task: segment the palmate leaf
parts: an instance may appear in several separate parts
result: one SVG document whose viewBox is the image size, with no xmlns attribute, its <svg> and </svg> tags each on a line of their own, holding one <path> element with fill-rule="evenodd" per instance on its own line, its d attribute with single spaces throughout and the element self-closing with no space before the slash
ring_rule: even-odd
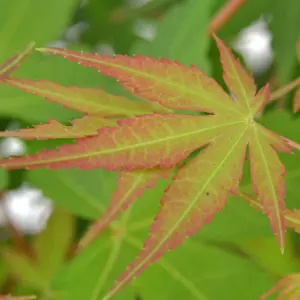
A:
<svg viewBox="0 0 300 300">
<path fill-rule="evenodd" d="M 50 101 L 61 104 L 65 107 L 81 112 L 93 115 L 96 115 L 104 117 L 117 117 L 130 116 L 149 113 L 154 111 L 163 112 L 169 112 L 166 108 L 157 105 L 154 107 L 151 103 L 132 101 L 120 96 L 117 96 L 109 94 L 105 91 L 99 88 L 82 88 L 74 86 L 66 87 L 53 82 L 44 80 L 34 81 L 28 79 L 10 78 L 5 78 L 1 82 L 35 95 L 43 97 Z"/>
<path fill-rule="evenodd" d="M 246 73 L 240 64 L 222 42 L 216 38 L 221 55 L 224 71 L 224 78 L 234 98 L 232 99 L 211 79 L 207 77 L 195 67 L 188 68 L 181 64 L 167 59 L 156 59 L 139 56 L 132 57 L 97 55 L 76 52 L 63 49 L 44 49 L 40 51 L 58 55 L 96 69 L 105 74 L 115 78 L 126 88 L 145 99 L 156 102 L 170 109 L 196 110 L 211 113 L 215 115 L 191 115 L 161 114 L 155 113 L 117 121 L 117 125 L 101 128 L 97 136 L 77 140 L 76 145 L 65 145 L 56 150 L 45 150 L 35 155 L 1 160 L 0 165 L 6 168 L 24 168 L 32 169 L 45 167 L 51 169 L 68 168 L 91 169 L 101 167 L 105 169 L 130 171 L 140 169 L 169 168 L 184 160 L 196 149 L 207 146 L 200 154 L 182 166 L 163 196 L 162 208 L 151 227 L 149 236 L 137 258 L 120 277 L 105 299 L 108 299 L 145 269 L 149 265 L 161 257 L 167 250 L 176 248 L 187 236 L 191 236 L 212 219 L 215 213 L 223 208 L 230 192 L 234 193 L 239 185 L 247 146 L 249 145 L 251 170 L 253 189 L 268 216 L 279 245 L 283 250 L 285 239 L 284 203 L 285 187 L 283 179 L 284 169 L 274 149 L 283 152 L 291 152 L 292 142 L 268 130 L 255 122 L 255 115 L 266 101 L 269 96 L 268 88 L 264 88 L 256 94 L 256 88 L 252 78 Z"/>
</svg>

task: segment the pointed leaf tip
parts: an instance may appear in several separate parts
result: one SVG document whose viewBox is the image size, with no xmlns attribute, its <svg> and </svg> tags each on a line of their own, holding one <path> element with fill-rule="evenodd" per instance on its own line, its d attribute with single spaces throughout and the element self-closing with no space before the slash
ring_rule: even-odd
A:
<svg viewBox="0 0 300 300">
<path fill-rule="evenodd" d="M 237 102 L 243 107 L 245 112 L 252 112 L 251 102 L 255 95 L 257 89 L 254 80 L 253 76 L 250 76 L 243 66 L 241 65 L 240 61 L 235 58 L 231 50 L 225 45 L 221 39 L 220 39 L 215 35 L 213 35 L 220 53 L 220 57 L 223 68 L 223 77 L 226 84 L 228 88 L 233 95 Z"/>
</svg>

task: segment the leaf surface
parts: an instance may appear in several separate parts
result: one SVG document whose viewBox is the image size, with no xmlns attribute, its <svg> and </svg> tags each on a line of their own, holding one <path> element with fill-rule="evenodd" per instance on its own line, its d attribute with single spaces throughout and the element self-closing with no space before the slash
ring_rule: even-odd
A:
<svg viewBox="0 0 300 300">
<path fill-rule="evenodd" d="M 32 94 L 43 97 L 48 100 L 62 105 L 67 108 L 88 114 L 101 116 L 102 117 L 116 117 L 129 116 L 150 113 L 156 110 L 155 108 L 149 104 L 136 101 L 132 101 L 120 96 L 116 96 L 108 93 L 102 89 L 98 88 L 82 88 L 74 86 L 70 86 L 66 87 L 53 82 L 44 80 L 34 81 L 28 79 L 10 78 L 6 78 L 1 82 L 3 82 L 11 86 Z M 163 108 L 159 109 L 156 105 L 157 111 L 163 112 L 168 110 Z"/>
<path fill-rule="evenodd" d="M 210 86 L 210 80 L 193 66 L 189 68 L 166 59 L 156 59 L 139 56 L 134 57 L 95 55 L 62 49 L 42 49 L 42 51 L 57 54 L 99 70 L 104 74 L 119 80 L 121 84 L 144 98 L 157 102 L 168 108 L 203 111 L 216 114 L 212 115 L 154 114 L 119 120 L 115 126 L 101 128 L 97 136 L 77 140 L 76 145 L 65 145 L 56 150 L 46 150 L 34 155 L 1 161 L 0 166 L 7 168 L 48 168 L 53 169 L 77 167 L 82 170 L 101 168 L 112 170 L 130 171 L 139 169 L 170 168 L 185 160 L 193 152 L 206 145 L 200 153 L 193 153 L 193 159 L 189 160 L 178 172 L 162 199 L 162 207 L 150 229 L 150 233 L 142 251 L 121 276 L 105 299 L 108 299 L 163 255 L 170 249 L 174 249 L 184 241 L 186 236 L 194 235 L 204 224 L 209 224 L 217 211 L 223 209 L 230 192 L 235 192 L 240 184 L 246 148 L 249 142 L 250 152 L 250 160 L 253 190 L 258 196 L 270 221 L 274 233 L 281 248 L 284 248 L 285 234 L 284 205 L 285 187 L 283 179 L 285 171 L 276 151 L 291 153 L 291 146 L 300 147 L 295 142 L 276 134 L 256 123 L 254 118 L 269 96 L 268 87 L 264 88 L 257 93 L 254 81 L 234 58 L 231 52 L 221 41 L 217 39 L 224 70 L 224 78 L 235 99 L 234 100 L 214 84 Z M 122 229 L 114 231 L 113 236 L 125 233 Z M 160 91 L 162 84 L 166 91 Z M 184 94 L 183 98 L 177 97 Z"/>
<path fill-rule="evenodd" d="M 228 137 L 218 139 L 198 156 L 192 160 L 175 175 L 173 182 L 161 200 L 162 208 L 150 228 L 150 234 L 144 245 L 143 250 L 138 254 L 137 258 L 118 279 L 112 289 L 108 294 L 105 299 L 109 299 L 120 289 L 143 271 L 150 264 L 155 262 L 168 250 L 176 248 L 185 238 L 198 232 L 202 225 L 209 223 L 215 213 L 224 207 L 229 191 L 235 191 L 238 186 L 242 172 L 247 142 L 247 128 L 233 133 Z M 188 203 L 185 199 L 189 199 Z"/>
<path fill-rule="evenodd" d="M 18 131 L 8 131 L 0 132 L 0 137 L 18 137 L 26 139 L 36 139 L 43 140 L 52 139 L 75 138 L 81 138 L 89 136 L 97 135 L 100 128 L 110 125 L 112 122 L 103 118 L 95 116 L 85 116 L 80 119 L 76 119 L 71 122 L 72 126 L 67 126 L 60 123 L 55 120 L 49 120 L 48 124 L 35 125 L 34 128 L 21 129 Z"/>
<path fill-rule="evenodd" d="M 149 269 L 130 286 L 111 299 L 133 299 L 138 296 L 143 299 L 171 300 L 175 299 L 208 300 L 218 300 L 222 298 L 251 300 L 256 299 L 274 282 L 269 275 L 251 262 L 221 249 L 204 244 L 195 237 L 187 240 L 177 251 L 169 253 Z M 104 293 L 118 273 L 142 246 L 142 241 L 145 231 L 132 233 L 128 232 L 127 226 L 123 224 L 126 233 L 118 251 L 114 243 L 104 234 L 97 239 L 91 246 L 83 250 L 62 272 L 57 274 L 55 281 L 65 293 L 61 300 L 70 300 L 79 297 L 83 299 L 103 299 Z M 253 283 L 253 288 L 246 294 L 245 290 L 249 285 L 250 277 Z M 128 223 L 136 221 L 130 217 Z M 74 282 L 80 282 L 80 285 L 74 285 Z"/>
<path fill-rule="evenodd" d="M 54 170 L 40 169 L 28 172 L 27 179 L 31 184 L 42 190 L 46 197 L 51 198 L 54 203 L 77 216 L 87 220 L 96 220 L 105 211 L 107 200 L 112 196 L 112 192 L 116 187 L 116 176 L 115 172 L 109 172 L 102 169 L 91 170 L 83 172 L 75 169 L 69 170 Z"/>
<path fill-rule="evenodd" d="M 256 90 L 256 86 L 253 77 L 249 75 L 246 71 L 241 65 L 239 61 L 235 59 L 229 48 L 227 48 L 221 40 L 214 35 L 220 54 L 221 62 L 224 70 L 223 77 L 226 84 L 233 96 L 236 100 L 246 111 L 251 112 L 251 103 L 255 98 Z"/>
<path fill-rule="evenodd" d="M 278 157 L 275 151 L 268 142 L 263 135 L 260 128 L 254 128 L 251 135 L 250 142 L 250 153 L 251 173 L 254 192 L 257 194 L 264 208 L 265 213 L 269 218 L 273 231 L 276 236 L 281 249 L 283 252 L 285 240 L 285 221 L 284 217 L 285 205 L 284 199 L 285 193 L 285 184 L 283 178 L 285 174 L 285 169 Z"/>
<path fill-rule="evenodd" d="M 166 58 L 156 59 L 142 55 L 136 55 L 132 57 L 117 55 L 114 58 L 106 55 L 101 55 L 85 53 L 81 53 L 65 49 L 53 48 L 38 49 L 37 50 L 61 56 L 69 60 L 77 62 L 82 65 L 97 69 L 103 74 L 115 78 L 127 89 L 137 95 L 148 100 L 158 102 L 162 105 L 168 108 L 180 110 L 195 110 L 214 113 L 235 112 L 240 112 L 239 108 L 213 79 L 204 75 L 197 67 L 193 66 L 189 68 L 178 62 Z"/>
<path fill-rule="evenodd" d="M 1 44 L 0 55 L 0 61 L 5 59 L 12 53 L 23 47 L 30 41 L 35 41 L 37 44 L 44 45 L 56 39 L 69 22 L 69 17 L 77 5 L 76 1 L 72 0 L 67 0 L 62 2 L 59 0 L 55 0 L 48 3 L 42 3 L 38 0 L 17 0 L 13 2 L 9 0 L 4 0 L 2 3 L 2 8 L 0 12 L 0 26 L 1 30 L 0 35 Z"/>
<path fill-rule="evenodd" d="M 118 121 L 118 126 L 101 128 L 97 136 L 77 140 L 77 145 L 65 145 L 56 150 L 46 150 L 34 155 L 30 155 L 26 157 L 15 157 L 8 160 L 4 160 L 0 161 L 0 166 L 11 169 L 24 167 L 31 169 L 44 167 L 49 169 L 70 168 L 76 167 L 84 170 L 101 167 L 110 170 L 115 170 L 121 168 L 129 171 L 140 168 L 152 168 L 158 166 L 165 168 L 173 166 L 185 158 L 193 151 L 207 143 L 217 135 L 223 133 L 221 132 L 243 121 L 233 121 L 225 117 L 221 123 L 219 119 L 212 116 L 199 116 L 167 114 L 169 115 L 153 114 Z"/>
</svg>

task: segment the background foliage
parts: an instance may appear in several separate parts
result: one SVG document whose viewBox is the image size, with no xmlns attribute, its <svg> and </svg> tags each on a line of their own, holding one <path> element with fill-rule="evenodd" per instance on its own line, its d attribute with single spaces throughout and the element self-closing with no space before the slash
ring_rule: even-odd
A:
<svg viewBox="0 0 300 300">
<path fill-rule="evenodd" d="M 26 183 L 41 190 L 52 201 L 54 208 L 46 227 L 38 234 L 25 237 L 13 222 L 8 222 L 1 232 L 0 288 L 3 294 L 37 294 L 40 299 L 88 299 L 99 300 L 140 249 L 146 236 L 148 227 L 159 208 L 159 201 L 168 182 L 162 180 L 155 189 L 145 192 L 132 209 L 124 214 L 89 247 L 78 256 L 74 256 L 73 246 L 86 229 L 90 221 L 98 218 L 106 207 L 116 186 L 116 173 L 100 170 L 87 171 L 69 170 L 6 171 L 0 170 L 0 185 L 4 201 L 8 191 L 16 189 Z M 180 61 L 187 65 L 191 63 L 198 66 L 222 85 L 220 63 L 216 48 L 206 30 L 214 17 L 227 0 L 158 0 L 146 1 L 90 0 L 81 2 L 76 0 L 3 0 L 0 4 L 0 62 L 4 61 L 31 41 L 35 40 L 39 47 L 47 45 L 61 45 L 70 49 L 131 55 L 140 53 L 154 57 L 166 57 Z M 256 299 L 284 276 L 293 272 L 300 272 L 300 237 L 293 232 L 288 232 L 287 248 L 284 255 L 280 254 L 266 217 L 236 197 L 232 197 L 224 210 L 217 214 L 209 226 L 152 266 L 123 291 L 114 298 L 123 300 L 180 299 L 216 300 L 221 299 Z M 270 82 L 273 91 L 299 76 L 299 66 L 296 55 L 296 45 L 300 35 L 300 0 L 252 0 L 245 3 L 218 32 L 219 36 L 229 44 L 235 42 L 242 30 L 260 18 L 264 18 L 272 35 L 272 46 L 274 58 L 271 65 L 263 71 L 255 74 L 258 86 Z M 24 127 L 54 119 L 66 123 L 80 114 L 21 91 L 2 85 L 0 89 L 0 130 L 15 127 Z M 127 94 L 114 81 L 92 70 L 53 56 L 34 53 L 16 72 L 16 76 L 34 79 L 41 78 L 79 86 L 101 86 L 113 94 Z M 292 112 L 293 92 L 269 105 L 260 122 L 289 138 L 299 141 L 300 118 Z M 288 208 L 299 208 L 300 153 L 292 157 L 285 155 L 281 157 L 287 169 L 287 195 L 286 200 Z M 45 148 L 53 148 L 68 141 L 24 141 L 25 151 L 30 154 Z M 244 177 L 243 182 L 244 188 L 249 188 L 250 178 Z M 4 139 L 0 147 L 4 149 Z"/>
</svg>

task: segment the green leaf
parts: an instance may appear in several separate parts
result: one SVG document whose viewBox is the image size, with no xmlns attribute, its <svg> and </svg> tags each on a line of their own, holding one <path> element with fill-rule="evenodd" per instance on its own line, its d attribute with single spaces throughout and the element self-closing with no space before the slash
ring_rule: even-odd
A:
<svg viewBox="0 0 300 300">
<path fill-rule="evenodd" d="M 193 64 L 198 66 L 207 73 L 211 72 L 207 56 L 209 45 L 209 37 L 207 34 L 207 28 L 210 18 L 210 12 L 213 0 L 187 0 L 181 3 L 173 5 L 159 23 L 158 28 L 157 35 L 153 43 L 144 41 L 140 42 L 133 46 L 131 53 L 135 54 L 140 53 L 154 57 L 166 57 L 177 60 L 187 65 Z"/>
<path fill-rule="evenodd" d="M 89 26 L 82 34 L 81 38 L 83 42 L 94 46 L 99 45 L 111 45 L 114 50 L 118 53 L 126 53 L 131 45 L 133 41 L 137 39 L 132 30 L 134 25 L 133 20 L 126 20 L 123 22 L 115 22 L 114 18 L 112 15 L 113 11 L 119 8 L 119 6 L 123 4 L 123 1 L 116 0 L 104 1 L 100 4 L 98 0 L 89 0 L 82 9 L 81 14 L 82 18 L 81 21 L 88 22 Z"/>
<path fill-rule="evenodd" d="M 0 14 L 0 38 L 1 42 L 0 53 L 0 61 L 4 60 L 33 40 L 38 44 L 43 45 L 52 41 L 55 40 L 68 23 L 75 8 L 78 3 L 78 0 L 55 0 L 48 2 L 37 0 L 16 0 L 12 1 L 8 0 L 2 0 Z"/>
<path fill-rule="evenodd" d="M 249 300 L 258 299 L 263 292 L 266 286 L 274 281 L 253 262 L 215 247 L 203 244 L 196 238 L 192 238 L 176 251 L 168 253 L 161 262 L 152 266 L 138 279 L 138 285 L 142 299 L 148 300 L 153 299 L 161 300 L 182 299 L 208 300 L 231 299 L 241 299 Z M 251 287 L 248 285 L 251 281 Z"/>
<path fill-rule="evenodd" d="M 96 219 L 104 210 L 107 202 L 116 186 L 116 174 L 112 172 L 104 172 L 102 169 L 82 172 L 77 170 L 60 170 L 56 171 L 42 170 L 42 169 L 28 173 L 28 180 L 35 186 L 43 190 L 46 196 L 50 198 L 59 206 L 79 216 L 90 219 Z"/>
<path fill-rule="evenodd" d="M 169 253 L 156 264 L 151 266 L 145 273 L 114 297 L 113 299 L 129 300 L 134 299 L 134 294 L 144 300 L 156 299 L 161 300 L 186 299 L 208 300 L 231 299 L 243 299 L 247 300 L 258 299 L 259 295 L 263 293 L 266 288 L 275 282 L 253 262 L 231 254 L 217 248 L 200 243 L 199 238 L 191 238 L 181 247 L 177 251 Z M 127 231 L 128 227 L 121 221 L 112 236 L 103 235 L 77 257 L 67 266 L 58 273 L 55 282 L 56 287 L 60 289 L 62 296 L 61 300 L 82 299 L 101 300 L 103 293 L 112 283 L 125 264 L 132 259 L 134 255 L 142 246 L 142 242 L 146 231 L 133 233 Z M 129 217 L 127 221 L 130 225 L 133 219 Z M 75 286 L 74 282 L 82 283 Z M 251 289 L 248 288 L 251 281 Z M 122 228 L 121 232 L 117 230 Z"/>
<path fill-rule="evenodd" d="M 39 234 L 34 240 L 32 246 L 35 251 L 41 274 L 46 278 L 50 280 L 55 272 L 60 266 L 64 261 L 71 246 L 74 232 L 75 220 L 73 216 L 60 210 L 56 209 L 53 213 L 50 219 L 47 224 L 46 229 Z"/>
<path fill-rule="evenodd" d="M 224 299 L 255 299 L 274 283 L 269 277 L 252 262 L 210 246 L 206 246 L 201 242 L 203 237 L 213 239 L 217 236 L 219 240 L 236 237 L 246 239 L 251 236 L 262 236 L 259 213 L 238 199 L 230 199 L 226 209 L 218 214 L 209 226 L 205 226 L 197 236 L 188 240 L 175 251 L 169 253 L 152 266 L 138 279 L 132 282 L 130 286 L 120 292 L 112 299 L 129 300 L 134 299 L 134 294 L 146 300 L 156 299 L 161 300 L 185 299 L 218 300 L 225 294 Z M 99 238 L 56 274 L 54 282 L 55 288 L 62 293 L 62 300 L 83 299 L 101 300 L 104 294 L 127 264 L 131 261 L 142 246 L 149 225 L 159 208 L 159 200 L 169 182 L 162 179 L 157 187 L 151 190 L 146 190 L 143 196 L 138 199 L 127 216 L 127 212 L 112 224 L 109 231 L 103 232 Z M 268 221 L 263 219 L 263 215 L 261 214 L 267 233 L 271 236 Z M 213 226 L 209 234 L 203 234 L 204 230 Z M 214 221 L 218 219 L 221 214 L 218 226 L 214 227 Z M 104 203 L 108 203 L 110 196 L 107 192 L 107 199 L 102 199 Z M 249 290 L 249 280 L 254 283 Z M 91 182 L 95 182 L 91 176 L 87 176 Z M 74 285 L 74 281 L 82 284 Z M 243 294 L 247 289 L 247 293 Z"/>
<path fill-rule="evenodd" d="M 275 57 L 274 57 L 277 74 L 280 84 L 284 84 L 290 81 L 293 75 L 293 73 L 297 64 L 296 51 L 296 46 L 300 33 L 300 20 L 299 16 L 300 6 L 300 0 L 291 0 L 287 1 L 275 0 L 272 4 L 272 21 L 270 27 L 273 34 L 273 44 Z"/>
<path fill-rule="evenodd" d="M 67 267 L 63 272 L 58 272 L 54 285 L 61 293 L 61 300 L 85 299 L 94 300 L 100 300 L 104 296 L 105 290 L 107 290 L 114 279 L 122 270 L 126 265 L 127 260 L 134 257 L 134 249 L 125 243 L 122 238 L 113 239 L 113 237 L 103 236 L 97 240 L 88 248 L 77 256 Z M 120 296 L 118 296 L 114 299 L 125 300 L 134 299 L 134 289 L 129 288 Z M 81 284 L 73 284 L 76 282 Z"/>
<path fill-rule="evenodd" d="M 292 238 L 291 232 L 288 232 L 287 238 L 287 242 L 285 252 L 283 256 L 277 248 L 276 241 L 271 237 L 262 239 L 258 239 L 248 240 L 240 244 L 240 245 L 244 252 L 254 258 L 262 267 L 270 272 L 279 276 L 284 276 L 290 273 L 300 271 L 300 263 L 298 259 L 295 259 L 294 250 L 294 246 Z"/>
</svg>

